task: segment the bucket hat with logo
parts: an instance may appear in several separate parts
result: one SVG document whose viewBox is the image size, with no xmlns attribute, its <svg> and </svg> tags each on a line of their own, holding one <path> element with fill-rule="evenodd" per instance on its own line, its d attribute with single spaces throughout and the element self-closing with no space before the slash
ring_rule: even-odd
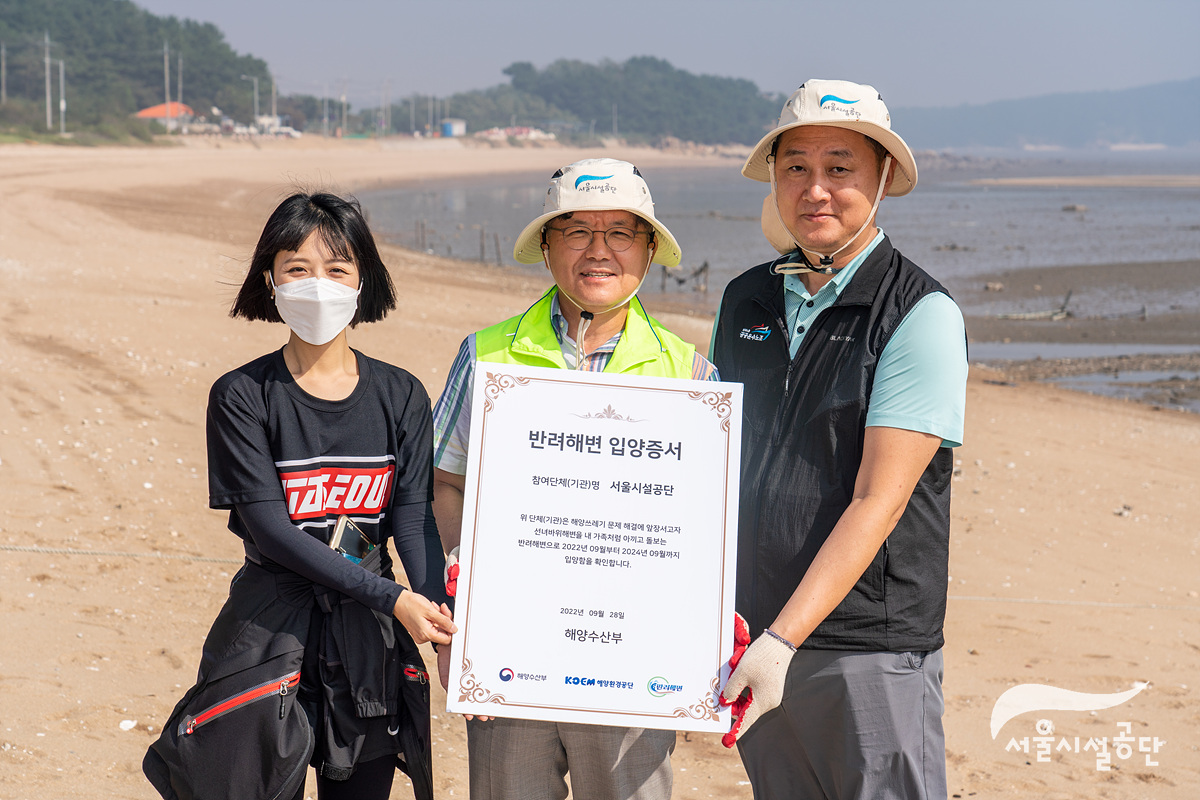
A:
<svg viewBox="0 0 1200 800">
<path fill-rule="evenodd" d="M 789 97 L 782 110 L 776 127 L 759 141 L 741 169 L 744 177 L 763 182 L 770 182 L 770 157 L 779 136 L 787 130 L 807 125 L 835 127 L 856 131 L 876 141 L 886 149 L 898 166 L 888 196 L 901 196 L 910 192 L 917 184 L 917 168 L 912 152 L 903 139 L 891 130 L 889 113 L 878 91 L 872 86 L 845 81 L 816 79 L 806 81 Z"/>
<path fill-rule="evenodd" d="M 670 267 L 678 265 L 681 259 L 680 247 L 670 231 L 655 218 L 650 190 L 638 170 L 631 163 L 609 158 L 581 160 L 560 169 L 552 176 L 544 202 L 543 213 L 526 226 L 514 244 L 514 257 L 519 263 L 534 264 L 543 261 L 541 245 L 544 226 L 551 220 L 565 213 L 583 211 L 627 211 L 646 221 L 654 229 L 656 246 L 652 261 Z"/>
</svg>

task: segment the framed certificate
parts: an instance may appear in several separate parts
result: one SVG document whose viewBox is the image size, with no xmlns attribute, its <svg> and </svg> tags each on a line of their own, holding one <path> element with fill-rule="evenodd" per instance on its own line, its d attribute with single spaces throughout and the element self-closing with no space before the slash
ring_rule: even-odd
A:
<svg viewBox="0 0 1200 800">
<path fill-rule="evenodd" d="M 453 640 L 448 710 L 452 712 L 532 719 L 713 732 L 728 731 L 729 715 L 717 702 L 731 656 L 741 421 L 741 385 L 481 363 L 476 364 L 456 612 L 460 632 Z"/>
</svg>

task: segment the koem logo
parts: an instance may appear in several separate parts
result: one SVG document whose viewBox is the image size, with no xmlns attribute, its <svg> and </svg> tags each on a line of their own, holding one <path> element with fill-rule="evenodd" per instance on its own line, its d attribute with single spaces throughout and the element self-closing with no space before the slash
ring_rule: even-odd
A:
<svg viewBox="0 0 1200 800">
<path fill-rule="evenodd" d="M 662 697 L 671 694 L 678 693 L 683 691 L 682 685 L 669 684 L 666 679 L 662 677 L 653 677 L 648 683 L 647 687 L 650 694 L 656 697 Z"/>
<path fill-rule="evenodd" d="M 512 680 L 514 676 L 514 672 L 509 668 L 502 668 L 499 673 L 499 676 L 502 681 L 507 682 Z"/>
<path fill-rule="evenodd" d="M 740 332 L 739 337 L 744 339 L 761 342 L 766 340 L 769 336 L 771 332 L 769 325 L 764 324 L 744 329 Z"/>
<path fill-rule="evenodd" d="M 565 676 L 565 685 L 588 686 L 596 686 L 596 679 L 592 678 L 571 676 Z"/>
</svg>

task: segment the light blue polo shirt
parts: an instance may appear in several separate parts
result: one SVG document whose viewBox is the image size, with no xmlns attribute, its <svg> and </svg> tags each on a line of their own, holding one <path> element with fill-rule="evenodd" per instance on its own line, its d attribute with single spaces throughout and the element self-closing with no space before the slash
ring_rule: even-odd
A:
<svg viewBox="0 0 1200 800">
<path fill-rule="evenodd" d="M 967 368 L 965 324 L 960 310 L 948 295 L 937 291 L 921 299 L 902 320 L 880 356 L 876 370 L 866 422 L 866 427 L 890 427 L 941 436 L 944 448 L 960 446 L 963 438 Z M 853 278 L 859 267 L 885 236 L 881 229 L 870 244 L 814 295 L 810 295 L 797 275 L 784 275 L 785 318 L 788 328 L 790 353 L 793 359 L 813 320 L 832 304 Z"/>
</svg>

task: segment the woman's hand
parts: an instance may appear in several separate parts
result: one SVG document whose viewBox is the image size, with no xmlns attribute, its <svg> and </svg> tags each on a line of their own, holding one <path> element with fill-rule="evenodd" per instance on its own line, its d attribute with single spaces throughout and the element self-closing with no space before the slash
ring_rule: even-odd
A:
<svg viewBox="0 0 1200 800">
<path fill-rule="evenodd" d="M 418 593 L 406 589 L 402 590 L 393 610 L 393 615 L 405 628 L 416 643 L 435 642 L 440 645 L 450 645 L 451 635 L 458 631 L 449 609 L 444 603 L 440 609 L 432 602 Z"/>
</svg>

